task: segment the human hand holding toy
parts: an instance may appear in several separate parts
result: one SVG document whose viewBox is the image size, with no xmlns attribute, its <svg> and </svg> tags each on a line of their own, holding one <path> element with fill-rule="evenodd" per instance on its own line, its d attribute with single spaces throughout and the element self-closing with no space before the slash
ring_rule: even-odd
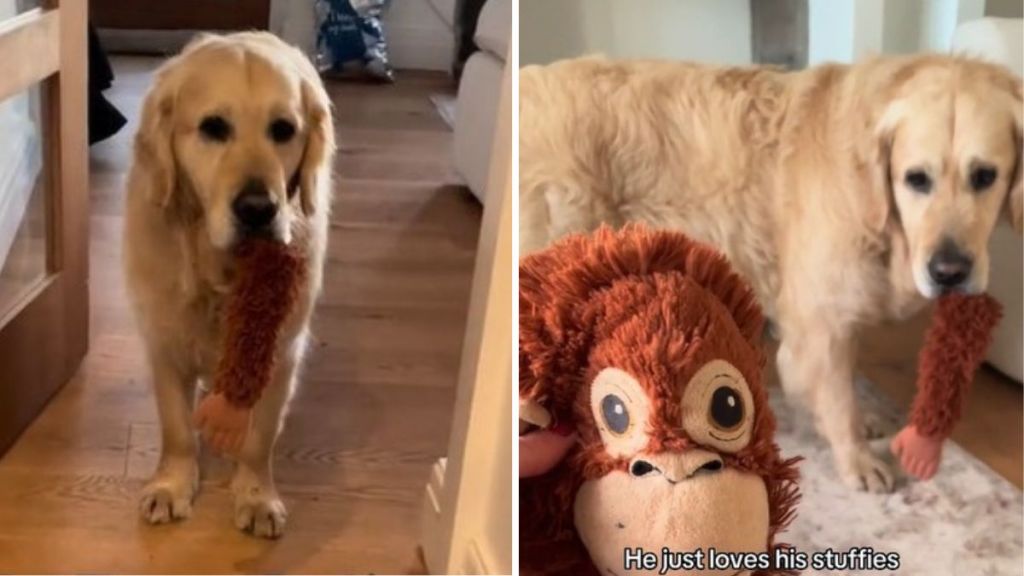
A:
<svg viewBox="0 0 1024 576">
<path fill-rule="evenodd" d="M 271 379 L 276 361 L 278 336 L 298 296 L 298 290 L 304 270 L 302 258 L 286 245 L 267 240 L 247 240 L 236 251 L 237 274 L 224 311 L 224 338 L 222 354 L 214 376 L 213 390 L 202 400 L 195 413 L 194 422 L 206 442 L 217 452 L 233 454 L 240 451 L 250 428 L 253 408 Z"/>
<path fill-rule="evenodd" d="M 906 472 L 922 480 L 932 478 L 940 463 L 943 443 L 950 435 L 958 419 L 974 376 L 992 339 L 993 331 L 1001 316 L 1001 307 L 995 299 L 985 294 L 977 295 L 949 294 L 941 297 L 936 306 L 926 339 L 919 358 L 918 377 L 918 389 L 911 411 L 910 423 L 897 434 L 890 444 L 890 448 Z"/>
<path fill-rule="evenodd" d="M 577 441 L 577 436 L 571 426 L 553 423 L 551 416 L 540 404 L 532 400 L 520 400 L 519 472 L 519 478 L 527 478 L 541 475 L 551 470 L 562 460 Z"/>
</svg>

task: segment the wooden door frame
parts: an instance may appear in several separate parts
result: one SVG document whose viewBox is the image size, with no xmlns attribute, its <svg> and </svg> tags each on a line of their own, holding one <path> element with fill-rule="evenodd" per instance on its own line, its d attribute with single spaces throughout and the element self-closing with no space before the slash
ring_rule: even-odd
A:
<svg viewBox="0 0 1024 576">
<path fill-rule="evenodd" d="M 512 502 L 517 480 L 512 477 L 513 407 L 513 362 L 514 352 L 512 307 L 514 302 L 513 206 L 516 196 L 513 186 L 513 71 L 517 69 L 511 51 L 506 59 L 496 123 L 480 237 L 478 246 L 447 456 L 434 464 L 423 501 L 420 544 L 426 566 L 431 574 L 508 574 L 513 568 L 513 542 L 517 526 L 512 524 Z"/>
<path fill-rule="evenodd" d="M 88 225 L 89 211 L 87 145 L 87 2 L 83 0 L 48 0 L 41 9 L 30 10 L 0 24 L 0 56 L 28 54 L 32 57 L 4 58 L 11 64 L 0 78 L 0 98 L 6 98 L 40 82 L 44 103 L 43 139 L 44 149 L 43 186 L 46 195 L 47 275 L 11 308 L 0 315 L 0 453 L 4 452 L 63 384 L 72 377 L 88 348 Z"/>
</svg>

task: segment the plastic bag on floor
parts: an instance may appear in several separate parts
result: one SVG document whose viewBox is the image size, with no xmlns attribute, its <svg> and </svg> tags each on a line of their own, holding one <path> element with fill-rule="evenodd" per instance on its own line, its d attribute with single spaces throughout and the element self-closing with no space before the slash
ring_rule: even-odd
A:
<svg viewBox="0 0 1024 576">
<path fill-rule="evenodd" d="M 394 74 L 389 62 L 387 45 L 380 19 L 381 15 L 387 4 L 387 0 L 316 0 L 317 34 L 316 65 L 321 72 L 345 75 L 364 75 L 384 81 L 394 81 Z"/>
</svg>

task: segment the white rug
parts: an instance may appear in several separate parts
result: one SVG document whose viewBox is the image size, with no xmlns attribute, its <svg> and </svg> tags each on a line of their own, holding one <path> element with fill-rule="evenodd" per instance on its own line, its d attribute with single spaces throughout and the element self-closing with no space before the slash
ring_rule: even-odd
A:
<svg viewBox="0 0 1024 576">
<path fill-rule="evenodd" d="M 840 552 L 857 547 L 871 547 L 877 552 L 894 552 L 900 554 L 901 568 L 897 571 L 830 572 L 807 570 L 802 574 L 895 574 L 901 576 L 1015 576 L 1024 574 L 1024 554 L 1022 550 L 1024 501 L 1018 489 L 952 442 L 945 444 L 941 468 L 931 481 L 921 482 L 901 478 L 893 494 L 877 495 L 849 490 L 838 479 L 827 444 L 814 431 L 809 418 L 787 404 L 776 387 L 770 400 L 779 424 L 777 440 L 785 457 L 800 455 L 806 459 L 800 464 L 802 500 L 798 506 L 797 518 L 779 539 L 808 554 L 832 549 Z M 888 455 L 889 438 L 900 428 L 903 416 L 875 393 L 870 383 L 860 379 L 857 386 L 862 407 L 876 415 L 890 436 L 871 442 L 877 453 Z"/>
</svg>

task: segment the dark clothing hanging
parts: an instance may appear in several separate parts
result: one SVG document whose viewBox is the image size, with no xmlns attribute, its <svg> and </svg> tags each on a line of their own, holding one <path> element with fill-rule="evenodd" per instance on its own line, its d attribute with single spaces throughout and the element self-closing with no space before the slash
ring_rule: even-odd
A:
<svg viewBox="0 0 1024 576">
<path fill-rule="evenodd" d="M 89 141 L 90 145 L 108 138 L 115 134 L 126 124 L 127 120 L 101 92 L 111 87 L 114 77 L 113 71 L 106 55 L 101 46 L 94 27 L 90 24 L 88 28 L 88 117 Z"/>
<path fill-rule="evenodd" d="M 464 65 L 471 55 L 479 49 L 474 41 L 479 15 L 487 0 L 457 0 L 455 10 L 455 29 L 456 51 L 455 57 L 452 67 L 452 73 L 456 78 L 460 77 Z"/>
</svg>

